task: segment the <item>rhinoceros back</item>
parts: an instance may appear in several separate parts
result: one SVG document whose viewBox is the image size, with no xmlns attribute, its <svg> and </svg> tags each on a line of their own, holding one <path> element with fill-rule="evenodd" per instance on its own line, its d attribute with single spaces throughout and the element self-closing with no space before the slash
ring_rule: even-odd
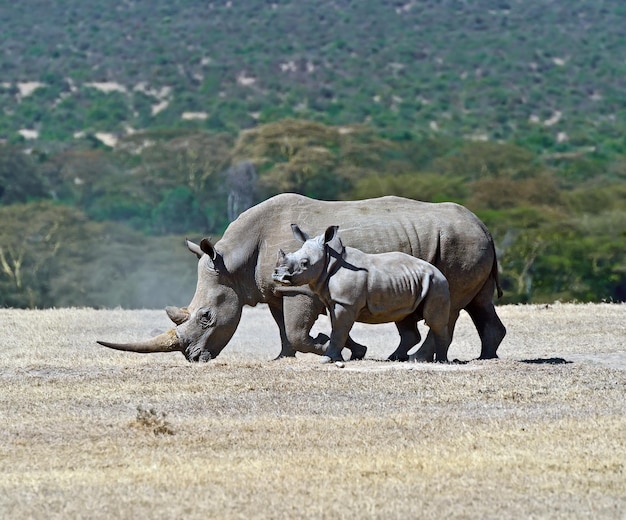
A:
<svg viewBox="0 0 626 520">
<path fill-rule="evenodd" d="M 271 198 L 244 212 L 228 228 L 216 247 L 224 252 L 225 258 L 229 256 L 236 258 L 237 269 L 255 270 L 254 279 L 263 301 L 276 289 L 271 277 L 279 248 L 285 251 L 296 251 L 301 245 L 292 237 L 291 224 L 297 224 L 312 236 L 322 233 L 329 225 L 337 225 L 344 245 L 357 248 L 367 253 L 378 253 L 390 251 L 400 251 L 425 260 L 437 266 L 448 279 L 452 300 L 460 308 L 466 305 L 492 274 L 496 256 L 492 239 L 483 223 L 468 209 L 453 203 L 428 203 L 392 196 L 356 201 L 319 201 L 295 194 L 282 194 Z"/>
</svg>

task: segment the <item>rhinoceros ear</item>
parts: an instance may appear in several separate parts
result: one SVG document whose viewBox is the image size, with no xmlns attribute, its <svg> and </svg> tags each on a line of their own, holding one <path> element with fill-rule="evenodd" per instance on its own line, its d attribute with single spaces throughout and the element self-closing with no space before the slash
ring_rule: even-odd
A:
<svg viewBox="0 0 626 520">
<path fill-rule="evenodd" d="M 186 245 L 189 250 L 194 254 L 196 255 L 198 259 L 203 255 L 203 251 L 201 250 L 200 246 L 191 241 L 187 239 L 185 239 Z"/>
<path fill-rule="evenodd" d="M 188 249 L 193 253 L 200 259 L 204 254 L 208 255 L 214 265 L 219 256 L 218 252 L 215 249 L 211 242 L 210 238 L 203 238 L 200 243 L 200 246 L 186 239 L 186 244 Z"/>
<path fill-rule="evenodd" d="M 326 230 L 324 236 L 324 244 L 326 244 L 333 240 L 337 235 L 338 230 L 338 226 L 334 225 L 333 226 L 329 226 Z"/>
<path fill-rule="evenodd" d="M 200 247 L 204 254 L 207 255 L 210 260 L 210 267 L 219 273 L 226 274 L 227 272 L 222 255 L 216 250 L 208 238 L 203 238 L 200 244 Z"/>
<path fill-rule="evenodd" d="M 201 251 L 209 256 L 210 259 L 214 261 L 217 257 L 218 254 L 211 242 L 209 238 L 204 238 L 201 240 L 200 247 Z"/>
<path fill-rule="evenodd" d="M 291 224 L 292 231 L 294 236 L 298 241 L 302 243 L 306 242 L 309 238 L 309 235 L 305 232 L 300 229 L 297 224 Z"/>
</svg>

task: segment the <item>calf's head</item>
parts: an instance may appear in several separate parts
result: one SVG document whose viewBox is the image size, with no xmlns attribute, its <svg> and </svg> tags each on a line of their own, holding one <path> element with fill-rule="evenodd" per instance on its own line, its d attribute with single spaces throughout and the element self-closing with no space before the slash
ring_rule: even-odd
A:
<svg viewBox="0 0 626 520">
<path fill-rule="evenodd" d="M 276 282 L 286 285 L 298 286 L 308 284 L 318 279 L 323 272 L 327 265 L 328 250 L 327 245 L 336 239 L 338 244 L 341 244 L 337 235 L 338 226 L 331 226 L 327 228 L 324 234 L 311 238 L 295 224 L 291 225 L 295 239 L 304 244 L 300 249 L 292 253 L 285 253 L 281 248 L 278 252 L 277 262 L 272 277 Z"/>
<path fill-rule="evenodd" d="M 207 361 L 220 353 L 232 337 L 240 321 L 243 304 L 236 289 L 236 285 L 225 265 L 221 254 L 217 252 L 208 239 L 203 239 L 199 245 L 187 241 L 187 247 L 199 258 L 198 267 L 198 281 L 194 296 L 190 304 L 185 308 L 167 307 L 166 312 L 176 326 L 164 333 L 144 341 L 129 343 L 115 343 L 98 341 L 101 345 L 118 350 L 147 353 L 180 351 L 190 362 Z"/>
</svg>

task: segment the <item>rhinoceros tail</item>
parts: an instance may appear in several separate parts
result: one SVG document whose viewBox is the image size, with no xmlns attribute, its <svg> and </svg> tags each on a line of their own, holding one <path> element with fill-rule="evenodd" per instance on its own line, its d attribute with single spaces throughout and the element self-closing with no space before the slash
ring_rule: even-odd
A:
<svg viewBox="0 0 626 520">
<path fill-rule="evenodd" d="M 499 277 L 498 262 L 497 258 L 495 254 L 495 247 L 494 250 L 494 260 L 492 268 L 492 275 L 494 278 L 496 286 L 497 292 L 497 297 L 500 298 L 503 296 L 503 291 L 500 284 Z"/>
<path fill-rule="evenodd" d="M 493 262 L 492 266 L 491 275 L 495 282 L 497 293 L 497 297 L 500 298 L 503 296 L 503 291 L 500 284 L 499 277 L 499 270 L 498 263 L 497 254 L 494 241 L 492 236 L 485 224 L 481 222 L 482 226 L 485 233 L 491 245 L 493 253 Z"/>
</svg>

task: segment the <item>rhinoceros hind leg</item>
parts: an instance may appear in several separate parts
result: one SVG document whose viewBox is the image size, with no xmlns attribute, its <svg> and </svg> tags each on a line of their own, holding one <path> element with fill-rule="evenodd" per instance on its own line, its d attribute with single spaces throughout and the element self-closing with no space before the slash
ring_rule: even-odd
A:
<svg viewBox="0 0 626 520">
<path fill-rule="evenodd" d="M 416 352 L 410 356 L 410 360 L 418 362 L 434 362 L 435 356 L 435 344 L 434 339 L 431 332 L 429 331 L 426 338 L 424 342 Z"/>
<path fill-rule="evenodd" d="M 408 351 L 422 340 L 417 328 L 417 324 L 419 317 L 415 315 L 411 315 L 399 322 L 396 322 L 396 326 L 400 335 L 400 343 L 396 350 L 388 357 L 388 361 L 408 361 L 409 359 Z"/>
<path fill-rule="evenodd" d="M 492 301 L 495 283 L 490 279 L 467 307 L 466 310 L 470 316 L 476 328 L 481 340 L 481 353 L 479 359 L 492 359 L 497 358 L 497 350 L 499 346 L 506 334 L 506 329 L 497 315 Z"/>
<path fill-rule="evenodd" d="M 416 353 L 412 354 L 410 357 L 412 361 L 421 362 L 434 362 L 438 343 L 440 343 L 432 330 L 429 330 L 425 340 Z M 448 324 L 448 346 L 452 339 L 457 319 L 458 321 L 459 311 L 451 311 L 450 312 Z M 438 361 L 443 362 L 447 361 L 447 347 L 446 350 L 445 357 L 443 357 L 443 352 L 441 352 Z"/>
<path fill-rule="evenodd" d="M 364 359 L 367 351 L 367 347 L 356 342 L 349 336 L 346 342 L 346 346 L 351 352 L 350 360 L 360 360 Z"/>
</svg>

